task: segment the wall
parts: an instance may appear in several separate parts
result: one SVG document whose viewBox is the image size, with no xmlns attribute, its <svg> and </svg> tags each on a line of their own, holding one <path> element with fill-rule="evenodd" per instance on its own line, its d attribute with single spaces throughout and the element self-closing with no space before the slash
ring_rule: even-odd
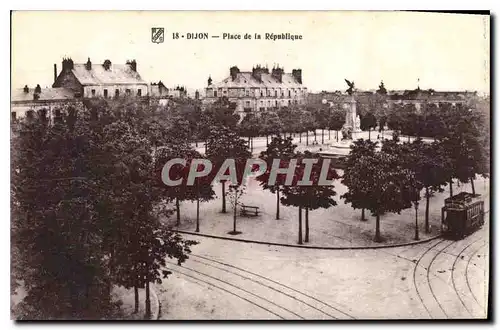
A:
<svg viewBox="0 0 500 330">
<path fill-rule="evenodd" d="M 108 93 L 108 98 L 112 98 L 115 97 L 115 92 L 118 88 L 119 92 L 119 96 L 122 97 L 126 96 L 126 90 L 130 88 L 130 96 L 137 96 L 138 89 L 141 89 L 142 93 L 141 96 L 148 96 L 148 84 L 118 84 L 116 85 L 93 85 L 84 87 L 84 97 L 88 98 L 97 97 L 104 97 L 104 90 L 107 89 Z M 95 95 L 92 95 L 92 90 L 95 90 Z"/>
</svg>

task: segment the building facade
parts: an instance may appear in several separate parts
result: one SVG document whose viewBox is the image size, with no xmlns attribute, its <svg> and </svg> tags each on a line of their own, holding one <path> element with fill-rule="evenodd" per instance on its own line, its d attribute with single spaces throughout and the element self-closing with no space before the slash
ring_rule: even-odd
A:
<svg viewBox="0 0 500 330">
<path fill-rule="evenodd" d="M 247 72 L 242 72 L 235 66 L 230 68 L 230 75 L 219 83 L 212 83 L 212 79 L 209 76 L 208 85 L 205 90 L 204 103 L 212 103 L 221 98 L 226 98 L 231 102 L 236 103 L 236 112 L 257 112 L 274 110 L 279 108 L 305 104 L 307 97 L 307 89 L 302 83 L 302 69 L 295 69 L 290 73 L 285 73 L 283 68 L 275 67 L 270 73 L 268 68 L 258 66 Z"/>
<path fill-rule="evenodd" d="M 432 105 L 439 107 L 440 104 L 452 104 L 450 105 L 466 104 L 472 99 L 476 97 L 478 93 L 466 91 L 443 91 L 423 90 L 417 89 L 413 90 L 397 91 L 390 91 L 384 95 L 379 94 L 374 91 L 355 91 L 355 102 L 367 105 L 380 101 L 385 108 L 391 108 L 397 105 L 403 105 L 412 104 L 418 112 L 425 106 Z M 311 94 L 308 95 L 308 102 L 312 104 L 317 103 L 329 104 L 332 107 L 338 107 L 346 109 L 350 108 L 351 97 L 344 93 L 339 91 L 335 92 L 326 92 Z"/>
<path fill-rule="evenodd" d="M 61 87 L 71 89 L 75 93 L 75 97 L 91 98 L 100 97 L 104 98 L 123 97 L 144 97 L 148 96 L 148 84 L 141 77 L 137 71 L 137 63 L 135 60 L 129 61 L 125 64 L 112 64 L 111 60 L 106 60 L 101 64 L 93 64 L 89 58 L 87 62 L 83 64 L 74 63 L 72 59 L 63 59 L 61 72 L 56 77 L 57 71 L 56 63 L 54 69 L 55 80 L 52 87 Z"/>
<path fill-rule="evenodd" d="M 48 119 L 52 119 L 60 115 L 60 109 L 66 104 L 82 105 L 82 100 L 74 97 L 74 93 L 72 90 L 65 88 L 41 88 L 38 84 L 35 88 L 31 88 L 26 85 L 24 88 L 18 89 L 13 89 L 11 93 L 11 121 L 25 117 L 33 117 L 37 115 L 44 117 Z"/>
<path fill-rule="evenodd" d="M 86 99 L 99 98 L 119 98 L 124 97 L 147 98 L 149 93 L 148 85 L 141 77 L 137 71 L 137 64 L 135 60 L 129 61 L 125 64 L 112 64 L 110 60 L 106 60 L 101 64 L 94 64 L 89 60 L 83 64 L 74 63 L 72 59 L 66 57 L 62 62 L 62 71 L 58 73 L 56 64 L 54 64 L 54 82 L 51 88 L 42 88 L 38 85 L 34 88 L 26 86 L 20 89 L 13 89 L 11 93 L 11 119 L 13 120 L 36 113 L 53 119 L 64 105 L 69 103 L 80 104 Z"/>
</svg>

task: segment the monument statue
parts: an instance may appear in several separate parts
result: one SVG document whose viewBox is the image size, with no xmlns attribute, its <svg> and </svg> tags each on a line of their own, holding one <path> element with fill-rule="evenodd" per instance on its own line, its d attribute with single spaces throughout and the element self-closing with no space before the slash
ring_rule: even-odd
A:
<svg viewBox="0 0 500 330">
<path fill-rule="evenodd" d="M 344 79 L 349 87 L 346 91 L 349 95 L 353 95 L 354 89 L 355 88 L 354 85 L 354 81 L 352 82 L 346 79 Z"/>
</svg>

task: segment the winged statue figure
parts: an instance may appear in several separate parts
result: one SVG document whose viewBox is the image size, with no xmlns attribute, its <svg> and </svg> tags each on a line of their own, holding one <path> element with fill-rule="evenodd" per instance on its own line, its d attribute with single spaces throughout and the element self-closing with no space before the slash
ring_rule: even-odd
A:
<svg viewBox="0 0 500 330">
<path fill-rule="evenodd" d="M 354 81 L 352 81 L 352 82 L 346 79 L 344 79 L 349 87 L 350 88 L 345 91 L 350 95 L 352 95 L 354 91 L 355 85 L 354 86 Z"/>
</svg>

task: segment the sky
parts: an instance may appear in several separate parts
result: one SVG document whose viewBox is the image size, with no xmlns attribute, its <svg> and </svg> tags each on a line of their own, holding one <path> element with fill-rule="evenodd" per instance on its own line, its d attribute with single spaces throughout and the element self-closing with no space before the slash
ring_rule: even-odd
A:
<svg viewBox="0 0 500 330">
<path fill-rule="evenodd" d="M 11 70 L 13 88 L 39 85 L 50 87 L 53 82 L 53 64 L 56 63 L 60 72 L 62 57 L 70 57 L 77 63 L 85 63 L 89 57 L 93 63 L 103 63 L 106 58 L 113 63 L 123 63 L 134 58 L 142 78 L 149 82 L 163 81 L 166 86 L 184 85 L 190 90 L 206 88 L 209 74 L 215 83 L 229 76 L 229 68 L 235 64 L 242 71 L 250 71 L 255 64 L 267 65 L 270 69 L 277 63 L 288 72 L 297 68 L 302 69 L 303 83 L 311 92 L 342 90 L 348 89 L 344 78 L 355 82 L 356 89 L 376 89 L 382 79 L 387 89 L 432 88 L 436 90 L 473 90 L 489 94 L 490 76 L 490 27 L 489 16 L 457 14 L 403 12 L 337 12 L 333 11 L 235 12 L 97 11 L 17 11 L 12 13 Z M 202 40 L 173 39 L 173 33 L 186 36 L 190 33 L 205 33 L 221 37 Z M 302 35 L 302 40 L 265 40 L 265 33 Z M 152 27 L 163 27 L 165 31 L 164 43 L 151 42 Z M 253 38 L 249 40 L 223 40 L 223 33 L 240 34 L 242 39 L 247 32 Z M 254 40 L 255 32 L 262 36 L 261 40 Z"/>
</svg>

